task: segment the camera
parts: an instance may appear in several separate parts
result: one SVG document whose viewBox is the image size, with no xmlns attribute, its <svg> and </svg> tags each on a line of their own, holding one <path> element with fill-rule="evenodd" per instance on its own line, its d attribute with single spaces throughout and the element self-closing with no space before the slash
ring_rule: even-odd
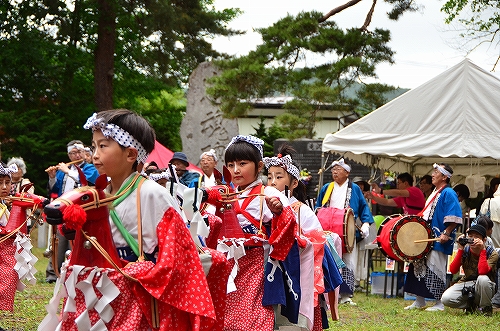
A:
<svg viewBox="0 0 500 331">
<path fill-rule="evenodd" d="M 475 286 L 464 286 L 462 289 L 462 295 L 467 296 L 468 299 L 474 298 L 475 294 Z"/>
<path fill-rule="evenodd" d="M 457 240 L 460 245 L 464 246 L 468 244 L 472 244 L 474 242 L 474 238 L 464 237 L 459 237 L 461 238 L 457 238 L 459 239 Z"/>
<path fill-rule="evenodd" d="M 464 286 L 462 289 L 462 295 L 466 297 L 469 306 L 473 306 L 474 305 L 475 295 L 475 285 L 471 286 Z"/>
</svg>

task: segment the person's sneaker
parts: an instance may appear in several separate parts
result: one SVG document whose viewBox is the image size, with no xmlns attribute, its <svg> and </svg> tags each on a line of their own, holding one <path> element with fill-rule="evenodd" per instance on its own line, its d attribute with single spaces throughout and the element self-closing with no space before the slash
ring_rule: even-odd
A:
<svg viewBox="0 0 500 331">
<path fill-rule="evenodd" d="M 444 306 L 439 305 L 435 305 L 430 307 L 429 307 L 424 310 L 426 311 L 444 311 Z"/>
<path fill-rule="evenodd" d="M 468 307 L 464 309 L 465 314 L 468 315 L 473 314 L 475 311 L 476 310 L 472 307 Z"/>
<path fill-rule="evenodd" d="M 421 309 L 425 308 L 425 305 L 420 305 L 415 301 L 410 305 L 403 308 L 406 310 Z"/>
<path fill-rule="evenodd" d="M 356 303 L 352 301 L 352 299 L 348 297 L 349 298 L 341 298 L 340 303 L 341 304 L 348 304 L 352 306 L 356 306 L 357 305 Z"/>
<path fill-rule="evenodd" d="M 478 308 L 478 313 L 484 316 L 491 317 L 492 315 L 492 307 L 490 306 L 484 306 L 486 307 Z"/>
<path fill-rule="evenodd" d="M 365 291 L 364 287 L 360 286 L 361 285 L 356 285 L 355 287 L 355 291 L 358 292 L 363 292 Z"/>
</svg>

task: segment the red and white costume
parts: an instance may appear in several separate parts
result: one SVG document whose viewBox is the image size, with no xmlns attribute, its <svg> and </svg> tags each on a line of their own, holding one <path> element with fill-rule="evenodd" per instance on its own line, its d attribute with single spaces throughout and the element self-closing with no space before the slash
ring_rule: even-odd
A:
<svg viewBox="0 0 500 331">
<path fill-rule="evenodd" d="M 130 280 L 114 269 L 98 270 L 92 267 L 72 266 L 64 269 L 65 284 L 56 284 L 55 295 L 48 308 L 49 313 L 40 326 L 38 330 L 78 330 L 91 328 L 126 331 L 149 330 L 177 330 L 181 331 L 196 330 L 219 330 L 216 312 L 221 314 L 225 303 L 219 301 L 224 298 L 226 286 L 223 280 L 229 273 L 227 262 L 220 252 L 212 253 L 211 266 L 218 265 L 218 268 L 210 268 L 208 279 L 218 278 L 219 286 L 212 281 L 210 288 L 198 252 L 184 221 L 178 211 L 178 207 L 166 188 L 146 179 L 140 190 L 142 228 L 144 251 L 151 254 L 158 245 L 157 264 L 148 261 L 132 263 L 121 270 L 138 281 Z M 115 208 L 122 222 L 132 235 L 137 239 L 137 190 L 131 193 Z M 128 246 L 110 219 L 113 240 L 118 247 Z M 152 303 L 157 306 L 160 327 L 155 328 L 150 327 L 154 310 Z M 57 316 L 57 304 L 65 296 L 64 310 L 61 317 Z M 220 294 L 215 307 L 211 297 Z"/>
<path fill-rule="evenodd" d="M 265 202 L 259 197 L 250 198 L 249 202 L 245 199 L 241 199 L 235 202 L 238 222 L 242 228 L 253 224 L 245 215 L 253 218 L 258 225 L 261 218 L 261 207 L 263 224 L 270 229 L 270 235 L 267 240 L 262 241 L 242 238 L 237 238 L 227 245 L 221 241 L 217 249 L 228 253 L 228 257 L 233 267 L 229 283 L 225 314 L 224 330 L 241 331 L 272 331 L 274 324 L 274 312 L 272 306 L 263 306 L 262 301 L 264 289 L 264 259 L 265 251 L 269 252 L 270 257 L 279 260 L 284 260 L 295 239 L 296 229 L 295 217 L 289 205 L 288 199 L 280 192 L 274 188 L 267 186 L 263 190 L 266 196 L 279 198 L 284 207 L 282 212 L 279 216 L 272 213 Z M 252 188 L 262 184 L 259 179 L 248 186 L 245 191 L 236 197 L 241 198 L 248 197 L 252 192 Z M 244 241 L 246 245 L 241 245 Z"/>
</svg>

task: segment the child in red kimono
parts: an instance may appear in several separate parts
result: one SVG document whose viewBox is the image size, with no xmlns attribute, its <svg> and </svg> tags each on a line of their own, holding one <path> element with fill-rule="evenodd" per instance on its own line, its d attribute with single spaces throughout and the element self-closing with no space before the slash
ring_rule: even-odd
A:
<svg viewBox="0 0 500 331">
<path fill-rule="evenodd" d="M 218 249 L 228 251 L 228 259 L 235 263 L 228 288 L 224 325 L 224 330 L 241 331 L 272 331 L 274 323 L 274 312 L 272 306 L 263 306 L 262 302 L 264 290 L 264 259 L 268 254 L 273 259 L 284 260 L 294 242 L 296 226 L 295 217 L 286 197 L 275 188 L 263 185 L 259 175 L 263 167 L 263 141 L 253 136 L 243 136 L 239 135 L 232 139 L 225 152 L 225 163 L 232 176 L 232 181 L 238 193 L 233 206 L 241 231 L 238 238 L 224 238 L 223 242 L 219 243 Z M 240 254 L 244 249 L 245 255 Z"/>
</svg>

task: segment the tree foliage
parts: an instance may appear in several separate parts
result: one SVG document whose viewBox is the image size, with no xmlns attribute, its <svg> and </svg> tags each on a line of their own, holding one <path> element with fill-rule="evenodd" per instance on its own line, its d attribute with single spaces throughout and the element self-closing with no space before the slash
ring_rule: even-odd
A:
<svg viewBox="0 0 500 331">
<path fill-rule="evenodd" d="M 173 150 L 182 150 L 182 141 L 179 132 L 182 120 L 186 110 L 186 103 L 185 92 L 180 89 L 175 89 L 170 92 L 166 90 L 156 91 L 152 93 L 151 97 L 147 98 L 143 96 L 139 96 L 132 100 L 125 99 L 123 108 L 128 108 L 134 109 L 140 114 L 148 120 L 155 129 L 156 133 L 156 137 L 158 141 L 168 142 L 169 148 Z M 118 108 L 122 108 L 119 104 Z"/>
<path fill-rule="evenodd" d="M 393 52 L 387 45 L 390 39 L 389 31 L 380 29 L 370 31 L 354 28 L 343 30 L 334 21 L 322 21 L 324 14 L 317 12 L 303 12 L 295 16 L 288 15 L 270 27 L 256 30 L 262 35 L 263 43 L 246 56 L 217 62 L 223 71 L 221 75 L 213 78 L 213 85 L 208 91 L 220 104 L 220 108 L 227 117 L 241 117 L 250 107 L 255 99 L 276 94 L 293 94 L 294 100 L 284 105 L 288 112 L 277 119 L 285 129 L 286 138 L 292 139 L 300 137 L 314 138 L 314 123 L 320 119 L 320 110 L 327 108 L 351 112 L 355 111 L 357 104 L 346 96 L 346 90 L 361 78 L 374 77 L 376 65 L 383 62 L 393 63 Z M 326 59 L 315 65 L 301 66 L 309 56 Z M 367 88 L 373 93 L 382 90 L 379 83 L 379 88 Z"/>
<path fill-rule="evenodd" d="M 237 9 L 213 10 L 213 0 L 75 0 L 71 1 L 53 0 L 9 0 L 0 2 L 0 110 L 0 140 L 3 160 L 13 156 L 22 156 L 27 162 L 29 178 L 37 184 L 37 192 L 43 193 L 47 178 L 44 168 L 67 160 L 65 144 L 75 138 L 90 144 L 90 133 L 81 127 L 90 115 L 101 108 L 96 103 L 98 93 L 109 99 L 111 107 L 126 107 L 140 112 L 151 121 L 162 144 L 180 150 L 179 125 L 185 108 L 184 93 L 179 87 L 184 85 L 191 71 L 201 62 L 224 55 L 212 50 L 210 37 L 239 33 L 227 28 L 227 23 L 239 13 Z M 100 38 L 99 31 L 112 32 L 113 44 Z M 99 77 L 110 78 L 111 86 L 95 84 Z M 107 47 L 107 59 L 99 58 L 96 51 Z M 101 70 L 95 65 L 105 62 L 109 66 Z M 101 25 L 103 19 L 115 25 Z"/>
<path fill-rule="evenodd" d="M 500 29 L 500 1 L 496 0 L 448 0 L 443 6 L 441 10 L 447 14 L 446 23 L 451 23 L 457 21 L 465 27 L 465 31 L 461 35 L 466 39 L 466 43 L 469 44 L 469 51 L 472 51 L 480 45 L 484 43 L 491 43 L 496 47 L 500 41 L 499 35 Z M 500 60 L 500 55 L 495 62 L 494 69 Z"/>
<path fill-rule="evenodd" d="M 270 157 L 274 156 L 274 141 L 280 138 L 283 138 L 285 134 L 283 130 L 280 126 L 275 123 L 268 128 L 266 128 L 265 121 L 264 117 L 260 117 L 259 122 L 257 127 L 253 127 L 255 131 L 255 136 L 258 137 L 264 141 L 263 153 L 265 157 Z"/>
</svg>

